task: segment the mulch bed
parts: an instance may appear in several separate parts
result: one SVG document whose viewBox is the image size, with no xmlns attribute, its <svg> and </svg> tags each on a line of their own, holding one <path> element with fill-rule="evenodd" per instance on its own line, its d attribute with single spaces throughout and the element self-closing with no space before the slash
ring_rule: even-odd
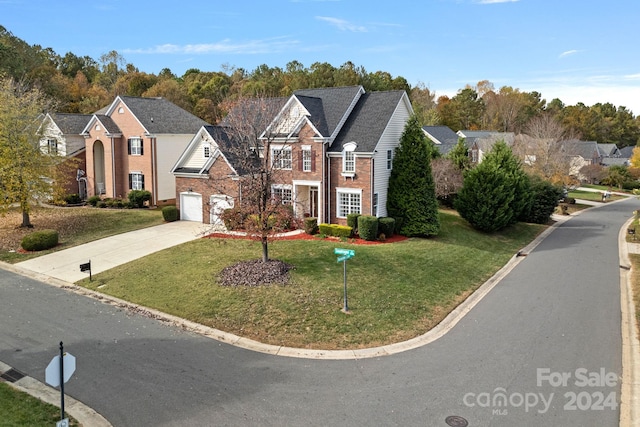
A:
<svg viewBox="0 0 640 427">
<path fill-rule="evenodd" d="M 395 235 L 382 241 L 369 241 L 358 238 L 352 238 L 346 239 L 345 243 L 360 245 L 373 245 L 393 243 L 400 242 L 408 239 L 407 237 L 399 235 Z M 322 238 L 304 233 L 299 233 L 297 234 L 284 236 L 272 237 L 269 238 L 270 241 L 285 240 L 327 240 L 331 241 L 342 242 L 339 238 L 329 237 Z M 221 233 L 212 233 L 205 236 L 205 238 L 228 238 L 233 239 L 256 240 L 256 237 L 244 235 L 240 235 Z"/>
</svg>

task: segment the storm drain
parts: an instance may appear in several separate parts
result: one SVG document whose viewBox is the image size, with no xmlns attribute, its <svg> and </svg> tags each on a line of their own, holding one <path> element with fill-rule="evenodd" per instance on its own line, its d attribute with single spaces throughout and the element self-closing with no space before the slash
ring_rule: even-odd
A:
<svg viewBox="0 0 640 427">
<path fill-rule="evenodd" d="M 12 369 L 9 370 L 0 375 L 1 379 L 11 383 L 14 383 L 19 380 L 25 377 L 26 375 L 12 368 Z"/>
<path fill-rule="evenodd" d="M 454 415 L 446 417 L 445 421 L 448 426 L 455 427 L 467 427 L 468 425 L 468 421 L 464 418 L 459 416 Z"/>
</svg>

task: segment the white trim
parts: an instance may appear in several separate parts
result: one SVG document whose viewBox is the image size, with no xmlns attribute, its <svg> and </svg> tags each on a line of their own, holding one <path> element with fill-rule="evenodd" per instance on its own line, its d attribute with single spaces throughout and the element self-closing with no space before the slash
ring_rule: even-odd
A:
<svg viewBox="0 0 640 427">
<path fill-rule="evenodd" d="M 344 219 L 347 216 L 340 216 L 340 194 L 356 194 L 360 197 L 359 210 L 362 214 L 362 203 L 363 199 L 362 194 L 362 189 L 358 188 L 354 188 L 336 187 L 336 204 L 335 202 L 336 210 L 336 218 Z"/>
</svg>

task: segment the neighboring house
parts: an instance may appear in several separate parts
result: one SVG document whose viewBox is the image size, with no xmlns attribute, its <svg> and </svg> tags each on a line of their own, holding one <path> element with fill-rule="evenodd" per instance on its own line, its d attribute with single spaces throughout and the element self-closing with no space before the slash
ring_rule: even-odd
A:
<svg viewBox="0 0 640 427">
<path fill-rule="evenodd" d="M 570 175 L 575 176 L 582 180 L 580 169 L 584 166 L 594 164 L 602 164 L 602 154 L 598 147 L 598 143 L 595 141 L 568 140 L 563 142 L 563 149 L 566 154 L 571 157 Z"/>
<path fill-rule="evenodd" d="M 125 198 L 131 190 L 148 190 L 152 193 L 151 205 L 161 205 L 174 203 L 176 195 L 175 179 L 171 169 L 197 131 L 207 123 L 172 103 L 162 98 L 147 98 L 124 96 L 118 96 L 112 103 L 92 116 L 82 131 L 86 143 L 87 181 L 89 195 L 102 195 L 106 197 Z"/>
<path fill-rule="evenodd" d="M 620 158 L 622 158 L 626 159 L 630 161 L 630 160 L 633 155 L 633 151 L 636 146 L 626 146 L 628 147 L 624 147 L 619 150 L 620 154 Z"/>
<path fill-rule="evenodd" d="M 457 144 L 459 138 L 462 138 L 447 126 L 423 126 L 422 129 L 425 134 L 434 144 L 442 156 L 446 156 Z"/>
<path fill-rule="evenodd" d="M 508 146 L 512 146 L 515 140 L 515 134 L 511 132 L 475 131 L 469 130 L 460 130 L 456 134 L 465 139 L 465 144 L 469 147 L 470 159 L 473 164 L 479 164 L 487 153 L 492 149 L 496 142 L 500 141 L 504 141 Z"/>
<path fill-rule="evenodd" d="M 77 114 L 50 113 L 45 116 L 43 121 L 42 136 L 40 142 L 41 149 L 50 154 L 56 154 L 68 158 L 74 158 L 77 171 L 71 174 L 65 182 L 61 183 L 68 193 L 76 193 L 80 195 L 82 199 L 86 199 L 87 193 L 86 178 L 83 178 L 86 168 L 86 162 L 85 141 L 82 132 L 92 116 L 91 115 Z"/>
<path fill-rule="evenodd" d="M 615 165 L 622 166 L 630 166 L 630 158 L 622 157 L 621 151 L 616 144 L 604 144 L 598 143 L 598 149 L 600 153 L 601 161 L 602 166 L 611 166 Z"/>
<path fill-rule="evenodd" d="M 271 125 L 281 137 L 271 141 L 271 157 L 277 170 L 270 193 L 284 203 L 293 205 L 297 217 L 309 216 L 318 218 L 318 222 L 345 224 L 348 213 L 370 214 L 380 217 L 387 216 L 386 205 L 388 182 L 393 163 L 393 155 L 412 110 L 407 94 L 403 91 L 367 92 L 360 86 L 297 90 L 284 104 Z M 227 127 L 206 125 L 199 130 L 171 171 L 176 175 L 177 199 L 181 218 L 211 223 L 219 222 L 218 214 L 224 209 L 242 202 L 242 162 L 234 149 L 238 147 Z"/>
</svg>

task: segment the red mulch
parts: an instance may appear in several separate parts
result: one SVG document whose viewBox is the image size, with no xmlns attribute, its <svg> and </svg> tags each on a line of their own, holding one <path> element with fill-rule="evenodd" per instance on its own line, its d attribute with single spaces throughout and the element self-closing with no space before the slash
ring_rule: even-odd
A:
<svg viewBox="0 0 640 427">
<path fill-rule="evenodd" d="M 372 245 L 394 243 L 406 240 L 407 237 L 399 235 L 395 235 L 382 241 L 369 241 L 358 238 L 348 238 L 345 243 L 360 245 Z M 333 237 L 327 237 L 324 239 L 304 233 L 298 233 L 298 234 L 276 237 L 270 237 L 270 241 L 277 240 L 333 240 L 340 243 L 340 239 Z M 211 233 L 204 237 L 207 238 L 220 238 L 243 239 L 255 239 L 255 237 L 244 235 L 239 235 L 220 233 Z"/>
</svg>

